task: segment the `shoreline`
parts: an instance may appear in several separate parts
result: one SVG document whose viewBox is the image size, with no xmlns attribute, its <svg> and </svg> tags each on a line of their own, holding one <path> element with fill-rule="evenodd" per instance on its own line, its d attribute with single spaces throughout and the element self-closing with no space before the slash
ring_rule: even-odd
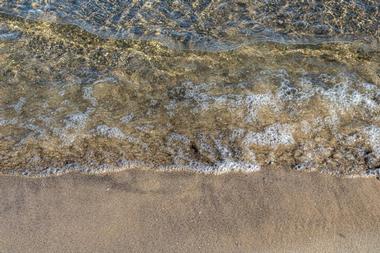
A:
<svg viewBox="0 0 380 253">
<path fill-rule="evenodd" d="M 239 174 L 246 175 L 252 174 L 263 171 L 277 171 L 279 170 L 291 173 L 297 173 L 316 174 L 344 179 L 367 178 L 374 178 L 380 181 L 380 168 L 370 169 L 360 174 L 355 174 L 341 175 L 328 171 L 319 171 L 315 169 L 303 169 L 303 170 L 279 168 L 262 168 L 254 164 L 245 163 L 246 167 L 242 166 L 239 167 L 240 163 L 234 163 L 231 168 L 223 167 L 226 164 L 222 163 L 212 166 L 197 166 L 193 167 L 189 166 L 163 165 L 157 166 L 153 164 L 136 161 L 132 161 L 128 164 L 120 167 L 111 165 L 99 166 L 95 166 L 95 169 L 92 169 L 88 166 L 76 165 L 67 167 L 55 168 L 48 168 L 44 170 L 40 170 L 36 173 L 32 174 L 34 171 L 25 170 L 21 172 L 17 170 L 6 169 L 5 172 L 0 170 L 0 177 L 7 177 L 34 178 L 39 179 L 53 177 L 59 177 L 69 175 L 98 176 L 103 176 L 121 173 L 129 171 L 138 171 L 156 173 L 188 173 L 193 174 L 218 176 Z"/>
<path fill-rule="evenodd" d="M 7 176 L 0 176 L 1 207 L 0 216 L 0 251 L 9 252 L 190 252 L 196 250 L 200 252 L 378 252 L 380 248 L 380 183 L 374 178 L 358 178 L 354 180 L 329 176 L 314 172 L 309 173 L 280 170 L 264 170 L 253 173 L 231 173 L 215 175 L 186 172 L 166 172 L 130 169 L 121 172 L 98 175 L 68 174 L 57 177 L 34 178 Z"/>
</svg>

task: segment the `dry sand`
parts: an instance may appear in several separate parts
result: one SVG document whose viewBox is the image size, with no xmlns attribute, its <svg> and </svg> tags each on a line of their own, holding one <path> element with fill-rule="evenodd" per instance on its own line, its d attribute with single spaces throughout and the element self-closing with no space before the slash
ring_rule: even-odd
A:
<svg viewBox="0 0 380 253">
<path fill-rule="evenodd" d="M 173 173 L 131 170 L 103 176 L 73 175 L 37 179 L 6 176 L 0 176 L 0 252 L 380 252 L 380 181 L 374 179 L 344 179 L 312 173 L 302 173 L 282 171 L 263 171 L 252 174 L 229 174 L 217 176 L 177 172 Z"/>
</svg>

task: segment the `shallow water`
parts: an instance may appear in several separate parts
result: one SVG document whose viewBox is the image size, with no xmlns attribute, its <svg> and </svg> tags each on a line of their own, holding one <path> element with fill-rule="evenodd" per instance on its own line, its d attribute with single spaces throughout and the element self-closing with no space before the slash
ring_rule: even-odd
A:
<svg viewBox="0 0 380 253">
<path fill-rule="evenodd" d="M 144 167 L 160 169 L 181 169 L 217 173 L 239 170 L 250 171 L 271 168 L 288 168 L 307 171 L 314 170 L 336 175 L 380 175 L 380 92 L 379 3 L 375 1 L 119 1 L 104 0 L 92 1 L 42 1 L 0 1 L 0 167 L 2 173 L 34 176 L 66 173 L 70 171 L 95 172 L 113 171 L 131 167 Z"/>
</svg>

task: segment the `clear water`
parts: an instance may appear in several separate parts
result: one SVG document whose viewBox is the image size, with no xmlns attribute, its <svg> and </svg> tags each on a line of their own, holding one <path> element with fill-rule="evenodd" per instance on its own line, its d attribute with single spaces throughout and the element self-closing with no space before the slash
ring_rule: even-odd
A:
<svg viewBox="0 0 380 253">
<path fill-rule="evenodd" d="M 38 176 L 77 171 L 92 173 L 120 170 L 131 167 L 158 169 L 183 169 L 211 173 L 283 168 L 309 171 L 314 170 L 336 175 L 380 175 L 380 90 L 379 1 L 121 1 L 114 0 L 0 1 L 0 173 Z"/>
</svg>

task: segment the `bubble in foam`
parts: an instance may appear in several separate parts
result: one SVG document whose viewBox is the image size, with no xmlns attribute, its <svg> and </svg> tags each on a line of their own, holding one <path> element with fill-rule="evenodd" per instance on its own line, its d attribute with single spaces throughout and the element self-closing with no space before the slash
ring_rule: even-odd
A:
<svg viewBox="0 0 380 253">
<path fill-rule="evenodd" d="M 217 163 L 216 166 L 215 172 L 218 173 L 238 172 L 255 172 L 260 170 L 260 166 L 256 164 L 252 163 L 241 162 L 231 161 L 225 161 L 223 162 Z"/>
<path fill-rule="evenodd" d="M 121 118 L 120 120 L 123 124 L 127 124 L 133 120 L 135 116 L 134 115 L 133 113 L 130 113 L 126 115 Z"/>
<path fill-rule="evenodd" d="M 368 141 L 376 156 L 379 157 L 380 157 L 380 127 L 379 127 L 372 125 L 373 126 L 366 127 L 364 130 L 365 134 L 367 135 Z"/>
<path fill-rule="evenodd" d="M 371 83 L 363 83 L 361 84 L 365 90 L 369 91 L 373 91 L 377 90 L 377 89 L 376 85 L 375 85 Z"/>
<path fill-rule="evenodd" d="M 225 145 L 224 145 L 220 139 L 214 139 L 215 146 L 220 155 L 222 159 L 226 159 L 231 157 L 232 155 L 232 153 L 229 148 Z"/>
<path fill-rule="evenodd" d="M 251 132 L 246 135 L 243 142 L 246 145 L 253 145 L 251 144 L 266 146 L 276 147 L 279 145 L 285 145 L 294 144 L 294 139 L 292 133 L 292 127 L 287 124 L 282 124 L 276 123 L 266 128 L 263 132 Z"/>
<path fill-rule="evenodd" d="M 12 119 L 4 119 L 0 118 L 0 126 L 14 125 L 17 124 L 18 120 L 14 118 Z"/>
<path fill-rule="evenodd" d="M 365 172 L 365 176 L 374 176 L 378 178 L 379 180 L 380 178 L 380 168 L 375 168 L 377 169 L 369 169 Z"/>
<path fill-rule="evenodd" d="M 168 104 L 164 106 L 169 117 L 173 117 L 175 114 L 175 109 L 177 108 L 177 104 L 175 100 L 170 100 Z"/>
<path fill-rule="evenodd" d="M 22 97 L 21 97 L 16 104 L 10 106 L 18 113 L 20 113 L 22 109 L 26 102 L 26 98 Z"/>
<path fill-rule="evenodd" d="M 197 161 L 192 161 L 187 165 L 174 165 L 160 166 L 160 170 L 164 171 L 169 170 L 186 170 L 200 173 L 213 174 L 220 174 L 232 172 L 241 172 L 245 173 L 254 172 L 260 171 L 260 166 L 254 163 L 250 163 L 238 161 L 227 160 L 225 161 L 221 161 L 212 165 L 205 164 Z"/>
<path fill-rule="evenodd" d="M 95 130 L 97 135 L 103 136 L 105 137 L 119 139 L 123 140 L 126 139 L 126 135 L 118 128 L 114 127 L 110 127 L 106 125 L 98 125 Z"/>
<path fill-rule="evenodd" d="M 70 145 L 75 142 L 76 138 L 77 138 L 77 134 L 73 133 L 69 133 L 65 130 L 67 129 L 57 128 L 53 128 L 52 131 L 56 136 L 58 136 L 64 146 Z"/>
<path fill-rule="evenodd" d="M 30 130 L 36 134 L 34 135 L 38 137 L 42 138 L 40 137 L 45 137 L 46 135 L 46 130 L 42 128 L 31 123 L 27 123 L 29 124 L 25 124 L 24 127 L 29 130 Z"/>
<path fill-rule="evenodd" d="M 97 105 L 97 101 L 95 97 L 93 97 L 93 88 L 90 86 L 86 86 L 88 87 L 83 87 L 82 92 L 83 90 L 83 97 L 84 99 L 89 101 L 91 105 L 95 107 Z"/>
<path fill-rule="evenodd" d="M 145 125 L 140 125 L 135 127 L 135 129 L 139 131 L 145 133 L 149 133 L 153 128 L 154 130 L 154 126 L 150 124 L 143 124 Z"/>
<path fill-rule="evenodd" d="M 86 124 L 86 122 L 89 116 L 87 113 L 83 112 L 78 112 L 80 113 L 75 113 L 67 116 L 64 120 L 65 124 L 65 128 L 69 129 L 74 128 L 84 128 Z"/>
<path fill-rule="evenodd" d="M 235 128 L 237 129 L 233 129 L 231 134 L 230 136 L 230 140 L 233 141 L 234 141 L 243 137 L 244 137 L 244 135 L 246 131 L 245 129 L 241 128 Z"/>
<path fill-rule="evenodd" d="M 256 118 L 257 113 L 259 109 L 264 107 L 268 107 L 273 111 L 277 112 L 281 106 L 280 101 L 273 96 L 274 95 L 270 93 L 266 93 L 264 94 L 254 94 L 246 96 L 245 101 L 246 106 L 247 104 L 248 111 L 248 115 L 245 119 L 247 123 L 254 121 L 252 120 Z"/>
<path fill-rule="evenodd" d="M 168 137 L 168 141 L 171 142 L 175 141 L 183 143 L 189 145 L 190 143 L 190 142 L 189 138 L 183 135 L 176 133 L 171 133 Z"/>
<path fill-rule="evenodd" d="M 378 105 L 371 97 L 361 93 L 360 92 L 349 87 L 345 82 L 344 84 L 336 86 L 332 89 L 322 91 L 323 98 L 326 98 L 334 109 L 342 112 L 350 110 L 354 106 L 359 106 L 364 107 L 371 111 L 378 110 Z"/>
</svg>

